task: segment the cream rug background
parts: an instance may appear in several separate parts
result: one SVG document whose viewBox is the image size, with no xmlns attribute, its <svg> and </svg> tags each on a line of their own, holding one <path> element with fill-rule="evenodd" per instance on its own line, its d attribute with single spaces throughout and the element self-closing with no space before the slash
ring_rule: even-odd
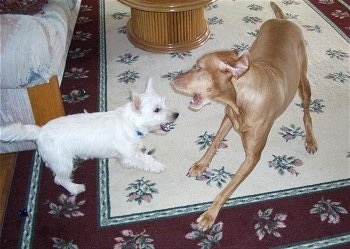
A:
<svg viewBox="0 0 350 249">
<path fill-rule="evenodd" d="M 126 103 L 131 89 L 142 93 L 149 77 L 153 78 L 155 91 L 167 98 L 167 105 L 180 113 L 174 129 L 165 136 L 150 135 L 144 140 L 148 151 L 154 151 L 154 156 L 167 166 L 167 171 L 160 174 L 151 174 L 143 171 L 123 169 L 116 160 L 100 160 L 100 224 L 106 226 L 177 215 L 204 210 L 222 188 L 219 183 L 226 184 L 229 180 L 229 175 L 234 174 L 244 159 L 244 153 L 239 136 L 234 131 L 230 132 L 208 169 L 212 173 L 206 181 L 185 177 L 189 167 L 203 155 L 206 149 L 200 149 L 200 135 L 215 134 L 223 118 L 224 106 L 219 103 L 212 103 L 196 113 L 188 109 L 190 98 L 174 93 L 169 84 L 173 76 L 192 67 L 198 57 L 206 53 L 223 49 L 247 50 L 254 40 L 254 35 L 264 20 L 274 17 L 268 1 L 238 1 L 220 0 L 207 7 L 205 14 L 209 22 L 212 33 L 211 39 L 200 48 L 180 54 L 158 54 L 146 52 L 134 47 L 128 40 L 125 31 L 125 26 L 130 14 L 129 8 L 114 0 L 104 2 L 105 12 L 105 58 L 107 63 L 104 68 L 106 78 L 102 78 L 101 94 L 105 94 L 106 109 L 111 110 Z M 273 198 L 295 195 L 343 184 L 349 184 L 349 169 L 349 70 L 348 65 L 349 45 L 345 39 L 303 1 L 275 1 L 294 21 L 303 26 L 309 59 L 309 77 L 312 89 L 313 111 L 312 115 L 315 134 L 319 144 L 319 151 L 314 155 L 310 155 L 305 151 L 301 135 L 304 130 L 299 96 L 295 98 L 286 111 L 274 124 L 261 159 L 254 171 L 236 191 L 226 205 L 235 205 Z M 281 159 L 285 155 L 291 167 L 289 171 L 284 169 L 282 175 L 270 165 L 274 158 Z M 301 129 L 295 129 L 295 138 L 288 141 L 280 134 L 286 132 L 280 129 L 286 127 L 293 130 L 294 126 Z M 138 181 L 139 185 L 140 198 L 138 203 L 132 194 L 136 190 L 127 188 Z M 133 59 L 129 64 L 120 62 L 128 52 Z"/>
</svg>

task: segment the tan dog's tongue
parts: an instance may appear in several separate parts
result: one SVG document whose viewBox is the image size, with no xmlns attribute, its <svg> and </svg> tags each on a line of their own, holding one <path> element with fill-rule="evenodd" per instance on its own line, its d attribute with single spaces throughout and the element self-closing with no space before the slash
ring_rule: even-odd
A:
<svg viewBox="0 0 350 249">
<path fill-rule="evenodd" d="M 190 103 L 190 106 L 197 106 L 201 103 L 201 99 L 199 95 L 197 94 L 195 94 L 192 99 Z"/>
</svg>

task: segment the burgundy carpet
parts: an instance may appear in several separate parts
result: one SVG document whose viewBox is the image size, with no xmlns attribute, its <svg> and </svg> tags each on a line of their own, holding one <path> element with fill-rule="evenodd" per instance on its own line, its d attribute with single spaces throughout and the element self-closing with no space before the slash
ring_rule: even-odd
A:
<svg viewBox="0 0 350 249">
<path fill-rule="evenodd" d="M 350 193 L 349 180 L 329 183 L 321 187 L 322 191 L 308 191 L 292 197 L 282 197 L 274 198 L 272 192 L 270 201 L 258 201 L 223 209 L 220 213 L 215 226 L 209 231 L 203 233 L 188 225 L 195 221 L 199 214 L 197 213 L 130 224 L 105 227 L 100 225 L 98 202 L 98 168 L 97 159 L 77 163 L 78 167 L 75 174 L 75 182 L 85 182 L 89 190 L 75 198 L 62 194 L 62 187 L 55 185 L 50 171 L 45 166 L 34 168 L 34 164 L 40 163 L 40 158 L 32 151 L 18 153 L 14 176 L 1 237 L 0 248 L 6 249 L 23 248 L 64 248 L 75 249 L 140 248 L 179 249 L 202 248 L 330 248 L 350 248 Z M 83 0 L 78 22 L 76 26 L 64 77 L 61 88 L 67 114 L 104 110 L 104 101 L 99 100 L 100 92 L 105 90 L 104 86 L 99 84 L 105 76 L 105 72 L 100 71 L 100 36 L 99 29 L 105 27 L 99 24 L 103 17 L 99 15 L 102 1 L 90 0 Z M 350 33 L 349 1 L 311 0 L 306 2 L 343 36 L 348 42 Z"/>
</svg>

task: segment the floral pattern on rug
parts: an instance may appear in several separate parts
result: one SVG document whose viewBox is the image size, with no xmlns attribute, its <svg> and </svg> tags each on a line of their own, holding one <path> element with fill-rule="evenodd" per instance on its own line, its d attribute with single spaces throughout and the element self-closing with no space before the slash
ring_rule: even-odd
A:
<svg viewBox="0 0 350 249">
<path fill-rule="evenodd" d="M 123 72 L 118 75 L 117 74 L 118 80 L 118 82 L 121 83 L 127 84 L 131 83 L 135 83 L 136 81 L 136 79 L 140 78 L 139 73 L 135 71 L 129 70 Z"/>
<path fill-rule="evenodd" d="M 197 180 L 206 182 L 207 185 L 210 185 L 215 184 L 218 188 L 222 188 L 232 177 L 233 179 L 234 174 L 231 173 L 226 171 L 224 166 L 223 166 L 219 169 L 205 170 L 201 176 L 197 176 L 195 179 Z"/>
<path fill-rule="evenodd" d="M 300 127 L 295 126 L 295 124 L 291 124 L 288 128 L 288 126 L 283 126 L 279 129 L 282 131 L 278 133 L 283 137 L 281 138 L 285 139 L 287 143 L 289 140 L 293 140 L 299 137 L 302 139 L 305 137 L 304 133 L 305 131 Z"/>
<path fill-rule="evenodd" d="M 128 202 L 137 202 L 140 206 L 144 200 L 146 202 L 151 202 L 155 194 L 159 193 L 157 188 L 155 188 L 156 183 L 149 181 L 151 180 L 146 180 L 142 178 L 138 180 L 137 179 L 134 183 L 130 183 L 126 189 L 127 191 L 131 191 L 128 195 Z"/>
<path fill-rule="evenodd" d="M 60 238 L 53 237 L 52 239 L 54 243 L 52 246 L 53 248 L 62 249 L 77 249 L 79 248 L 75 243 L 74 245 L 73 241 L 66 242 L 66 241 Z"/>
<path fill-rule="evenodd" d="M 76 68 L 74 67 L 70 69 L 70 72 L 65 71 L 64 77 L 77 79 L 81 79 L 88 78 L 87 74 L 89 73 L 89 70 L 87 70 L 83 68 Z"/>
<path fill-rule="evenodd" d="M 198 229 L 196 223 L 191 223 L 192 232 L 186 234 L 185 237 L 186 239 L 199 241 L 197 245 L 198 245 L 199 248 L 203 249 L 207 249 L 214 248 L 220 245 L 220 240 L 221 240 L 223 236 L 223 231 L 222 233 L 223 227 L 223 222 L 220 221 L 212 226 L 208 231 L 204 232 Z"/>
<path fill-rule="evenodd" d="M 269 167 L 274 169 L 277 170 L 278 174 L 282 176 L 286 173 L 284 172 L 287 171 L 293 175 L 298 176 L 299 174 L 295 169 L 295 167 L 298 167 L 303 165 L 303 163 L 300 159 L 296 158 L 293 156 L 281 155 L 283 156 L 279 155 L 278 156 L 272 155 L 274 159 L 272 161 L 268 161 Z"/>
<path fill-rule="evenodd" d="M 208 134 L 208 131 L 205 131 L 204 134 L 198 136 L 198 140 L 195 141 L 196 144 L 199 145 L 199 149 L 202 150 L 206 149 L 211 145 L 213 138 L 214 140 L 215 135 L 214 133 Z M 226 148 L 228 147 L 227 143 L 224 143 L 228 140 L 224 139 L 222 140 L 218 147 L 219 149 Z"/>
<path fill-rule="evenodd" d="M 312 209 L 310 209 L 310 214 L 314 214 L 319 215 L 322 222 L 326 221 L 331 224 L 336 224 L 340 222 L 340 215 L 338 214 L 348 214 L 348 212 L 344 207 L 340 206 L 341 202 L 335 202 L 329 199 L 325 200 L 323 197 L 322 199 L 315 204 L 314 204 Z"/>
<path fill-rule="evenodd" d="M 152 245 L 153 239 L 146 233 L 146 229 L 142 232 L 138 233 L 136 233 L 131 230 L 122 230 L 121 232 L 122 236 L 114 238 L 114 240 L 118 243 L 114 245 L 113 249 L 127 249 L 131 248 L 136 249 L 153 249 L 155 248 L 153 244 Z"/>
<path fill-rule="evenodd" d="M 89 98 L 89 94 L 86 93 L 85 89 L 79 89 L 81 90 L 75 89 L 68 94 L 63 94 L 62 97 L 63 101 L 69 104 L 76 103 L 83 101 L 88 98 Z"/>
<path fill-rule="evenodd" d="M 311 111 L 309 112 L 318 113 L 323 113 L 326 106 L 324 103 L 325 101 L 322 99 L 313 99 L 315 100 L 311 100 L 310 106 L 309 110 Z M 302 103 L 297 103 L 295 104 L 301 108 L 303 108 L 303 107 Z"/>
<path fill-rule="evenodd" d="M 272 235 L 276 237 L 280 237 L 282 236 L 278 229 L 287 227 L 285 223 L 285 221 L 287 217 L 287 215 L 283 213 L 278 213 L 273 216 L 273 220 L 272 217 L 273 209 L 271 208 L 264 211 L 259 210 L 257 216 L 253 219 L 257 221 L 256 222 L 254 226 L 257 235 L 260 241 L 261 240 L 266 236 L 264 235 Z"/>
<path fill-rule="evenodd" d="M 61 216 L 68 218 L 85 216 L 84 215 L 84 214 L 80 209 L 86 202 L 86 200 L 82 200 L 77 202 L 77 197 L 75 196 L 68 196 L 64 194 L 61 194 L 58 198 L 58 204 L 49 201 L 49 204 L 50 210 L 48 213 L 52 215 L 53 217 L 57 218 Z"/>
</svg>

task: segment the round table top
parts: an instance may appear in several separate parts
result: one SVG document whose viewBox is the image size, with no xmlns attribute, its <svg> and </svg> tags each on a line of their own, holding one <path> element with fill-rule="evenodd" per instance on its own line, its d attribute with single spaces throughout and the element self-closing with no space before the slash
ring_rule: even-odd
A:
<svg viewBox="0 0 350 249">
<path fill-rule="evenodd" d="M 131 8 L 138 9 L 146 11 L 161 12 L 175 12 L 186 11 L 203 7 L 216 1 L 217 0 L 190 0 L 192 1 L 186 0 L 117 0 L 120 2 L 130 7 Z"/>
</svg>

